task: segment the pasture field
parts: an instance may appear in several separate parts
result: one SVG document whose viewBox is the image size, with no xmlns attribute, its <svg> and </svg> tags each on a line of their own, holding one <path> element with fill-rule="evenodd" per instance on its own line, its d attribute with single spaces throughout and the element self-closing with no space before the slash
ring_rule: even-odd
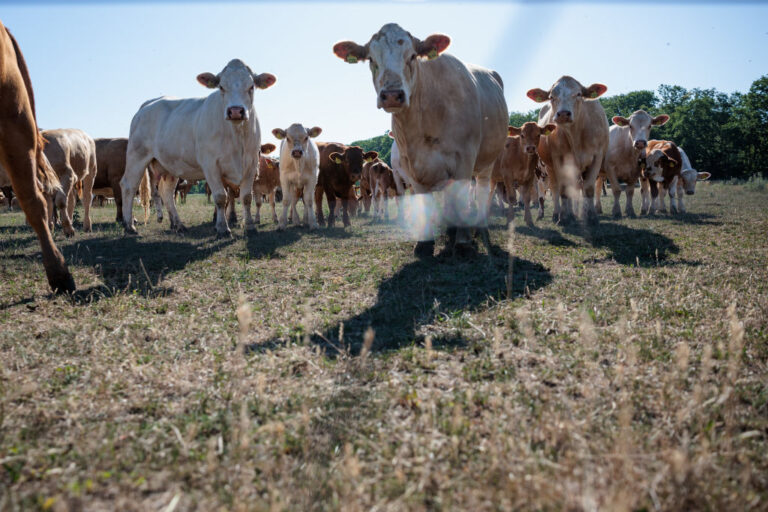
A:
<svg viewBox="0 0 768 512">
<path fill-rule="evenodd" d="M 114 221 L 114 207 L 94 208 L 94 233 L 57 238 L 80 289 L 75 296 L 49 296 L 36 240 L 19 213 L 0 213 L 0 510 L 767 510 L 768 501 L 768 191 L 757 187 L 703 183 L 687 201 L 688 215 L 614 220 L 603 214 L 598 228 L 553 226 L 549 197 L 545 221 L 506 230 L 502 216 L 493 216 L 491 255 L 418 261 L 399 227 L 356 217 L 351 228 L 276 231 L 268 213 L 259 231 L 217 240 L 204 196 L 192 196 L 179 212 L 190 231 L 183 237 L 154 222 L 139 227 L 140 237 L 125 237 Z M 603 198 L 604 210 L 610 211 L 612 198 Z"/>
</svg>

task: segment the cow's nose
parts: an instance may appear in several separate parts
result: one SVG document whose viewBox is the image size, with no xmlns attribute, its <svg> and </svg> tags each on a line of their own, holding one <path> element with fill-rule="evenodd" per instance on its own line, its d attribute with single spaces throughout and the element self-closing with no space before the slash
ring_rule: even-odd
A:
<svg viewBox="0 0 768 512">
<path fill-rule="evenodd" d="M 694 195 L 694 191 L 686 190 L 686 195 Z"/>
<path fill-rule="evenodd" d="M 535 153 L 536 149 L 536 146 L 531 145 L 527 145 L 525 148 L 525 150 L 528 154 L 532 154 Z"/>
<path fill-rule="evenodd" d="M 246 119 L 246 111 L 244 107 L 238 106 L 227 107 L 227 120 L 242 120 Z"/>
<path fill-rule="evenodd" d="M 394 89 L 392 90 L 385 90 L 381 91 L 380 96 L 381 101 L 384 108 L 398 107 L 402 107 L 405 101 L 405 92 L 401 89 Z"/>
<path fill-rule="evenodd" d="M 639 150 L 644 149 L 647 147 L 647 141 L 645 140 L 636 140 L 634 143 L 634 147 Z"/>
<path fill-rule="evenodd" d="M 293 158 L 298 159 L 302 157 L 303 155 L 303 151 L 299 149 L 294 149 L 293 151 L 292 149 L 291 155 Z"/>
<path fill-rule="evenodd" d="M 571 122 L 572 118 L 572 112 L 568 110 L 559 110 L 556 115 L 555 122 L 559 123 L 566 122 Z"/>
</svg>

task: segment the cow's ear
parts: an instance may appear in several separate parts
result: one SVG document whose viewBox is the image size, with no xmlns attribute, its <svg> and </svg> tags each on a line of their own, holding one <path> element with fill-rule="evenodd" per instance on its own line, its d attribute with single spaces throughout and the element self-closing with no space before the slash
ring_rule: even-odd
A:
<svg viewBox="0 0 768 512">
<path fill-rule="evenodd" d="M 520 136 L 522 132 L 521 128 L 519 128 L 512 125 L 508 126 L 508 135 L 511 136 L 515 137 L 516 136 Z"/>
<path fill-rule="evenodd" d="M 595 99 L 599 97 L 604 94 L 607 90 L 607 86 L 597 83 L 592 85 L 582 90 L 583 97 L 589 99 Z"/>
<path fill-rule="evenodd" d="M 654 126 L 661 126 L 665 124 L 669 121 L 670 118 L 671 117 L 665 114 L 661 114 L 653 118 L 651 124 Z"/>
<path fill-rule="evenodd" d="M 447 49 L 451 41 L 449 36 L 442 34 L 435 34 L 428 36 L 424 41 L 416 41 L 416 52 L 419 56 L 426 57 L 431 60 L 436 58 Z"/>
<path fill-rule="evenodd" d="M 389 138 L 394 139 L 394 132 L 391 130 L 389 130 L 387 134 Z"/>
<path fill-rule="evenodd" d="M 334 152 L 329 155 L 329 160 L 337 164 L 342 164 L 342 154 L 338 152 Z"/>
<path fill-rule="evenodd" d="M 279 140 L 282 140 L 286 138 L 286 134 L 285 130 L 277 128 L 276 128 L 272 130 L 272 134 Z"/>
<path fill-rule="evenodd" d="M 270 87 L 276 83 L 276 77 L 269 73 L 263 73 L 259 74 L 254 74 L 253 79 L 255 86 L 261 89 L 266 89 Z"/>
<path fill-rule="evenodd" d="M 542 135 L 547 136 L 551 135 L 556 129 L 557 125 L 553 123 L 546 124 L 542 131 Z"/>
<path fill-rule="evenodd" d="M 549 93 L 539 88 L 535 88 L 530 90 L 526 93 L 529 98 L 538 103 L 546 102 L 549 98 Z"/>
<path fill-rule="evenodd" d="M 309 129 L 307 129 L 307 133 L 310 137 L 314 138 L 318 136 L 322 132 L 322 128 L 316 126 Z"/>
<path fill-rule="evenodd" d="M 374 151 L 370 151 L 364 154 L 364 161 L 367 162 L 372 162 L 378 158 L 378 152 Z"/>
<path fill-rule="evenodd" d="M 198 75 L 197 80 L 200 84 L 208 88 L 214 89 L 218 87 L 220 80 L 218 76 L 213 74 L 209 72 L 205 72 Z"/>
<path fill-rule="evenodd" d="M 711 177 L 711 173 L 707 172 L 698 172 L 697 175 L 697 180 L 699 181 L 703 181 L 708 179 Z"/>
<path fill-rule="evenodd" d="M 612 119 L 613 123 L 618 126 L 622 127 L 630 125 L 629 124 L 629 120 L 626 118 L 622 116 L 613 116 Z"/>
<path fill-rule="evenodd" d="M 276 148 L 275 144 L 270 143 L 266 143 L 266 144 L 261 145 L 260 149 L 262 154 L 268 154 L 273 152 Z"/>
<path fill-rule="evenodd" d="M 344 41 L 336 43 L 333 47 L 333 51 L 336 56 L 349 63 L 354 64 L 361 60 L 366 60 L 368 57 L 368 53 L 367 48 L 352 41 Z"/>
</svg>

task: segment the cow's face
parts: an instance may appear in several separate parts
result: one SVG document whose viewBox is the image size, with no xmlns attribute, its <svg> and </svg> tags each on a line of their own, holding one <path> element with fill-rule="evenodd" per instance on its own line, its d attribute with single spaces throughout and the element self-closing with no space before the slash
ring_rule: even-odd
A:
<svg viewBox="0 0 768 512">
<path fill-rule="evenodd" d="M 646 156 L 646 162 L 645 177 L 657 182 L 663 182 L 665 174 L 668 176 L 674 174 L 677 169 L 679 169 L 681 163 L 676 159 L 668 155 L 661 149 L 655 149 Z"/>
<path fill-rule="evenodd" d="M 653 117 L 643 110 L 638 110 L 631 115 L 629 119 L 621 116 L 615 116 L 611 119 L 617 126 L 626 127 L 628 125 L 634 148 L 641 151 L 645 149 L 647 146 L 652 126 L 663 126 L 669 119 L 669 115 L 663 114 Z"/>
<path fill-rule="evenodd" d="M 708 172 L 699 172 L 694 169 L 686 169 L 680 173 L 680 179 L 682 179 L 683 189 L 687 195 L 694 195 L 697 181 L 703 181 L 708 179 L 712 175 Z"/>
<path fill-rule="evenodd" d="M 318 136 L 323 130 L 319 127 L 315 127 L 308 129 L 304 128 L 300 123 L 295 123 L 285 130 L 277 128 L 271 131 L 278 140 L 282 140 L 283 148 L 287 148 L 291 157 L 295 159 L 300 159 L 306 154 L 310 144 L 310 139 Z M 285 150 L 281 148 L 281 154 Z"/>
<path fill-rule="evenodd" d="M 556 125 L 551 123 L 542 128 L 536 122 L 526 122 L 519 128 L 512 126 L 508 126 L 508 135 L 515 137 L 520 137 L 521 141 L 521 146 L 524 152 L 530 155 L 536 154 L 540 136 L 548 136 L 556 130 Z"/>
<path fill-rule="evenodd" d="M 540 103 L 550 101 L 555 123 L 559 125 L 567 125 L 579 118 L 581 109 L 585 101 L 593 101 L 606 92 L 607 86 L 597 83 L 585 88 L 576 80 L 568 76 L 563 76 L 547 91 L 538 88 L 529 90 L 526 95 L 533 100 Z"/>
<path fill-rule="evenodd" d="M 353 182 L 361 179 L 363 164 L 366 162 L 371 162 L 378 157 L 377 151 L 371 151 L 364 153 L 362 148 L 358 146 L 350 146 L 343 152 L 334 152 L 329 155 L 329 159 L 335 163 L 344 167 Z"/>
<path fill-rule="evenodd" d="M 338 57 L 351 63 L 355 63 L 361 60 L 369 60 L 372 77 L 377 96 L 377 106 L 389 113 L 396 113 L 409 106 L 411 94 L 416 78 L 420 58 L 435 59 L 450 45 L 450 37 L 440 34 L 433 34 L 423 41 L 416 38 L 396 24 L 392 23 L 383 26 L 364 47 L 350 41 L 338 42 L 332 50 Z"/>
<path fill-rule="evenodd" d="M 197 76 L 198 82 L 211 89 L 219 89 L 224 107 L 223 115 L 226 120 L 234 122 L 241 122 L 249 119 L 253 104 L 253 96 L 255 87 L 265 89 L 273 85 L 276 81 L 276 77 L 268 73 L 254 74 L 247 65 L 238 59 L 234 59 L 217 75 L 207 72 Z"/>
</svg>

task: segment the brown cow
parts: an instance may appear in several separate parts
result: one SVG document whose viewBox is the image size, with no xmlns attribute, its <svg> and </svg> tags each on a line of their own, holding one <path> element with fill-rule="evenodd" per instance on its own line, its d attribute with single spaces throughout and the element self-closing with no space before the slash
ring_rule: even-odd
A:
<svg viewBox="0 0 768 512">
<path fill-rule="evenodd" d="M 60 184 L 54 172 L 46 162 L 43 153 L 44 140 L 38 131 L 35 113 L 34 96 L 26 63 L 16 41 L 0 21 L 0 134 L 0 163 L 6 170 L 28 222 L 34 230 L 40 243 L 43 263 L 50 287 L 56 292 L 75 291 L 75 284 L 64 259 L 53 241 L 47 222 L 48 215 L 45 194 L 52 195 L 61 192 Z"/>
<path fill-rule="evenodd" d="M 123 224 L 122 197 L 120 182 L 125 170 L 126 149 L 128 142 L 128 138 L 95 138 L 96 151 L 97 173 L 93 185 L 93 194 L 105 197 L 113 197 L 116 205 L 116 222 Z M 147 170 L 141 183 L 139 191 L 141 202 L 145 210 L 145 224 L 149 216 L 150 186 L 149 174 Z"/>
<path fill-rule="evenodd" d="M 574 220 L 573 204 L 578 198 L 578 193 L 581 183 L 585 197 L 583 204 L 583 220 L 593 224 L 598 222 L 594 202 L 595 182 L 604 160 L 608 145 L 608 122 L 603 108 L 597 98 L 606 92 L 607 86 L 598 83 L 585 87 L 572 77 L 563 75 L 548 91 L 538 88 L 529 90 L 526 96 L 539 103 L 546 103 L 540 111 L 538 123 L 541 127 L 554 122 L 558 128 L 551 136 L 540 139 L 538 150 L 540 157 L 547 167 L 553 194 L 554 210 L 553 220 L 566 224 Z M 561 212 L 560 198 L 564 201 Z"/>
<path fill-rule="evenodd" d="M 509 126 L 507 139 L 503 150 L 494 164 L 491 179 L 491 194 L 495 189 L 495 183 L 503 182 L 507 196 L 507 200 L 510 204 L 507 215 L 508 220 L 511 221 L 514 215 L 515 189 L 521 188 L 525 222 L 529 227 L 533 225 L 530 209 L 530 203 L 536 190 L 537 168 L 539 159 L 537 153 L 537 149 L 541 136 L 548 136 L 556 130 L 557 126 L 551 123 L 541 128 L 535 122 L 528 122 L 519 127 Z M 540 205 L 539 217 L 543 216 L 543 209 Z"/>
<path fill-rule="evenodd" d="M 649 140 L 647 146 L 646 166 L 641 183 L 642 200 L 641 213 L 655 214 L 656 209 L 666 213 L 666 208 L 663 202 L 664 197 L 676 182 L 680 175 L 683 160 L 680 151 L 674 142 L 661 140 Z M 648 200 L 649 191 L 652 199 Z"/>
<path fill-rule="evenodd" d="M 174 200 L 180 197 L 180 204 L 186 204 L 186 199 L 189 192 L 193 187 L 197 184 L 198 180 L 192 180 L 180 179 L 178 183 L 174 192 Z"/>
<path fill-rule="evenodd" d="M 263 203 L 264 197 L 268 200 L 272 210 L 272 218 L 274 223 L 278 224 L 278 219 L 276 211 L 276 199 L 280 185 L 280 178 L 279 161 L 262 155 L 260 159 L 258 176 L 254 182 L 253 193 L 256 206 L 256 210 L 254 220 L 256 224 L 260 224 L 260 209 Z"/>
<path fill-rule="evenodd" d="M 325 222 L 323 216 L 322 199 L 324 193 L 329 206 L 327 226 L 333 228 L 336 212 L 335 207 L 337 198 L 341 200 L 342 208 L 342 216 L 344 227 L 349 226 L 350 198 L 354 198 L 354 183 L 361 179 L 363 163 L 375 160 L 379 154 L 375 151 L 364 152 L 360 146 L 349 146 L 339 143 L 326 143 L 318 142 L 319 158 L 319 172 L 317 184 L 315 190 L 315 206 L 317 222 L 322 226 Z"/>
<path fill-rule="evenodd" d="M 387 164 L 379 159 L 375 161 L 366 164 L 369 181 L 371 188 L 373 204 L 373 219 L 376 220 L 383 214 L 384 220 L 389 220 L 388 203 L 388 199 L 390 194 L 395 196 L 398 206 L 398 211 L 401 211 L 400 207 L 400 196 L 393 171 Z"/>
<path fill-rule="evenodd" d="M 227 194 L 227 199 L 225 208 L 228 224 L 237 224 L 237 219 L 235 207 L 236 200 L 240 195 L 240 187 L 224 179 L 224 187 Z M 260 145 L 260 154 L 258 171 L 254 180 L 254 187 L 259 183 L 260 176 L 266 165 L 266 160 L 270 160 L 262 156 L 273 152 L 276 148 L 275 144 L 270 143 Z M 255 224 L 260 224 L 260 219 L 259 212 L 261 205 L 261 195 L 256 196 L 255 189 L 251 197 L 258 198 L 257 203 L 257 213 L 254 219 Z M 210 198 L 210 188 L 206 182 L 206 193 Z M 217 211 L 214 209 L 213 222 L 216 223 L 217 217 Z"/>
</svg>

